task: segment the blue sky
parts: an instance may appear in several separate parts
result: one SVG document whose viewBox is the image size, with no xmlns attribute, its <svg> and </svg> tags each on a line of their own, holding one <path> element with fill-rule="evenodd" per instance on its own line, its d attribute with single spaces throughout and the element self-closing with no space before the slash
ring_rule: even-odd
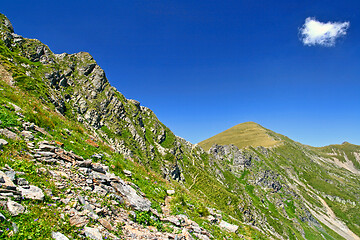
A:
<svg viewBox="0 0 360 240">
<path fill-rule="evenodd" d="M 110 82 L 114 86 L 128 98 L 136 99 L 153 110 L 160 120 L 176 134 L 195 144 L 241 122 L 253 121 L 302 143 L 317 146 L 347 141 L 360 145 L 360 80 L 360 1 L 303 1 L 236 0 L 180 1 L 122 1 L 21 1 L 13 0 L 2 3 L 0 12 L 8 16 L 18 34 L 31 38 L 36 38 L 48 45 L 55 53 L 89 51 L 105 71 Z M 334 47 L 306 46 L 299 40 L 299 30 L 309 16 L 323 22 L 350 22 L 346 35 L 338 39 Z"/>
</svg>

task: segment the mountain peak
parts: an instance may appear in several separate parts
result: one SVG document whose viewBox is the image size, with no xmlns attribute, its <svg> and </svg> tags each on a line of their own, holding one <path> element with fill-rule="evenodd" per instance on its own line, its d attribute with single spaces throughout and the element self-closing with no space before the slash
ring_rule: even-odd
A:
<svg viewBox="0 0 360 240">
<path fill-rule="evenodd" d="M 252 121 L 248 122 L 241 123 L 226 130 L 214 136 L 199 143 L 202 148 L 207 151 L 213 144 L 226 145 L 232 144 L 240 148 L 245 148 L 250 146 L 254 147 L 261 146 L 266 147 L 270 147 L 275 145 L 279 142 L 273 139 L 269 134 L 269 130 L 258 124 Z"/>
<path fill-rule="evenodd" d="M 0 32 L 8 32 L 13 33 L 14 31 L 14 29 L 9 19 L 4 15 L 0 13 Z"/>
</svg>

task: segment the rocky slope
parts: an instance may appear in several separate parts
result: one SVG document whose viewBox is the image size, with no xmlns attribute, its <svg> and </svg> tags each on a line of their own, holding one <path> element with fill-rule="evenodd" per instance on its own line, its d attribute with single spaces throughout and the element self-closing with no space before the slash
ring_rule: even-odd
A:
<svg viewBox="0 0 360 240">
<path fill-rule="evenodd" d="M 128 99 L 110 85 L 103 70 L 88 53 L 56 54 L 38 40 L 28 39 L 16 34 L 10 22 L 4 15 L 0 15 L 0 169 L 0 216 L 2 237 L 13 239 L 72 239 L 206 239 L 357 239 L 360 234 L 359 219 L 359 166 L 360 146 L 342 145 L 318 149 L 305 146 L 255 124 L 242 125 L 240 134 L 236 135 L 235 142 L 218 142 L 206 152 L 200 147 L 174 135 L 166 126 L 159 121 L 153 112 L 136 101 Z M 241 149 L 234 145 L 240 142 L 249 142 L 248 146 L 267 146 Z M 276 144 L 262 144 L 264 139 Z"/>
</svg>

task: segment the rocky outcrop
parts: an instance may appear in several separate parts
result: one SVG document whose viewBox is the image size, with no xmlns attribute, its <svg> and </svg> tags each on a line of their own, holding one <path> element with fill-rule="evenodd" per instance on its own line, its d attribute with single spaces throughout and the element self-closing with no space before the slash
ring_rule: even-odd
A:
<svg viewBox="0 0 360 240">
<path fill-rule="evenodd" d="M 248 154 L 247 154 L 240 150 L 234 145 L 223 145 L 225 146 L 215 144 L 210 148 L 209 153 L 213 156 L 218 160 L 220 161 L 231 160 L 234 171 L 238 171 L 242 170 L 246 167 L 249 167 L 251 164 L 252 156 Z"/>
<path fill-rule="evenodd" d="M 259 172 L 256 178 L 255 183 L 263 187 L 265 187 L 273 189 L 274 192 L 278 192 L 282 188 L 282 184 L 278 181 L 279 175 L 277 174 L 273 171 L 269 170 L 267 170 Z"/>
</svg>

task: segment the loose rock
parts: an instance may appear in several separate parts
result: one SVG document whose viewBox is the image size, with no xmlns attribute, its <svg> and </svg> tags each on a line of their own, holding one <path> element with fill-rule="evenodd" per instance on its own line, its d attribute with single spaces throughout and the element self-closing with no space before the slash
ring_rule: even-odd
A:
<svg viewBox="0 0 360 240">
<path fill-rule="evenodd" d="M 52 232 L 52 238 L 56 240 L 69 240 L 66 236 L 59 232 Z"/>
<path fill-rule="evenodd" d="M 225 221 L 221 220 L 219 226 L 231 232 L 236 232 L 238 228 L 238 226 L 236 225 L 231 224 Z"/>
<path fill-rule="evenodd" d="M 2 147 L 8 144 L 8 142 L 6 140 L 2 139 L 0 139 L 0 149 L 4 148 Z"/>
<path fill-rule="evenodd" d="M 11 200 L 9 200 L 6 204 L 7 209 L 10 213 L 12 216 L 16 216 L 25 212 L 25 208 L 20 204 Z"/>
<path fill-rule="evenodd" d="M 43 191 L 39 188 L 35 186 L 31 185 L 30 185 L 28 189 L 22 187 L 18 187 L 19 191 L 21 191 L 23 197 L 27 199 L 40 200 L 42 201 L 44 199 L 44 195 Z"/>
<path fill-rule="evenodd" d="M 103 239 L 101 234 L 97 228 L 84 227 L 86 228 L 84 228 L 85 234 L 85 236 L 91 239 L 97 240 L 101 240 Z"/>
</svg>

